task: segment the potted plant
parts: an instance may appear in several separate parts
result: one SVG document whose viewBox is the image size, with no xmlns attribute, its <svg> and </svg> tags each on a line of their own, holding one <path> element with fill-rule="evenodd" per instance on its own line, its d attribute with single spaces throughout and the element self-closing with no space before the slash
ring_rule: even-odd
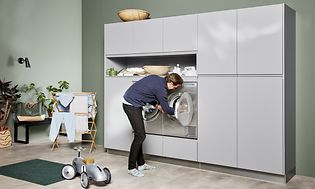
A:
<svg viewBox="0 0 315 189">
<path fill-rule="evenodd" d="M 12 142 L 11 141 L 11 137 L 9 128 L 7 126 L 8 116 L 9 118 L 10 112 L 14 109 L 16 102 L 21 96 L 18 89 L 17 90 L 18 85 L 12 86 L 12 81 L 8 81 L 0 80 L 0 148 L 11 146 Z"/>
<path fill-rule="evenodd" d="M 41 89 L 36 87 L 34 83 L 26 84 L 21 87 L 20 90 L 25 93 L 29 95 L 28 101 L 32 103 L 41 103 L 46 109 L 49 117 L 53 116 L 52 115 L 53 108 L 54 102 L 53 97 L 57 94 L 55 93 L 61 92 L 69 88 L 69 82 L 65 81 L 59 81 L 57 87 L 52 85 L 50 85 L 47 87 L 46 88 L 48 92 L 47 96 Z M 34 98 L 35 96 L 36 98 L 36 99 Z"/>
<path fill-rule="evenodd" d="M 21 100 L 18 104 L 17 109 L 18 118 L 21 117 L 25 116 L 29 117 L 27 118 L 28 120 L 30 116 L 41 116 L 38 121 L 39 121 L 45 118 L 41 117 L 46 115 L 45 114 L 46 108 L 45 103 L 46 99 L 45 98 L 45 94 L 42 92 L 40 87 L 36 87 L 34 83 L 29 83 L 31 84 L 25 84 L 21 87 L 19 89 L 22 94 Z M 34 117 L 30 119 L 34 120 Z"/>
</svg>

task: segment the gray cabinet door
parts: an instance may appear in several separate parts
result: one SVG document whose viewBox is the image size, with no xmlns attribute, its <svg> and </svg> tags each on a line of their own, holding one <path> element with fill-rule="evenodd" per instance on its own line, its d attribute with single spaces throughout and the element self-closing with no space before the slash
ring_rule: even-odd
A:
<svg viewBox="0 0 315 189">
<path fill-rule="evenodd" d="M 198 105 L 199 109 L 198 126 L 198 161 L 208 163 L 227 166 L 236 167 L 237 163 L 237 130 L 236 126 L 237 120 L 237 106 L 236 87 L 237 81 L 237 77 L 221 77 L 199 76 L 198 83 L 198 95 L 199 101 Z"/>
<path fill-rule="evenodd" d="M 168 137 L 164 136 L 163 139 L 163 155 L 166 157 L 168 157 L 180 159 L 195 161 L 197 161 L 197 140 L 192 139 L 188 139 L 172 137 Z"/>
<path fill-rule="evenodd" d="M 162 36 L 163 32 L 162 30 L 163 28 L 163 19 L 154 19 L 150 20 L 145 20 L 134 22 L 133 25 L 134 30 L 133 35 L 134 43 L 134 47 L 133 51 L 136 53 L 151 53 L 162 52 L 163 48 L 162 44 L 163 42 Z"/>
<path fill-rule="evenodd" d="M 238 167 L 241 168 L 254 170 L 278 174 L 284 174 L 284 162 L 283 157 L 284 151 L 283 144 L 284 146 L 283 137 L 284 132 L 283 119 L 283 77 L 239 77 L 238 80 Z"/>
<path fill-rule="evenodd" d="M 122 54 L 145 53 L 154 53 L 163 51 L 163 47 L 162 45 L 163 41 L 162 36 L 163 38 L 163 19 L 153 19 L 151 20 L 147 20 L 130 22 L 107 24 L 105 26 L 105 54 L 109 55 Z"/>
<path fill-rule="evenodd" d="M 207 13 L 199 14 L 198 17 L 198 43 L 197 66 L 198 74 L 236 74 L 236 34 L 236 10 L 229 10 L 227 11 L 223 11 Z"/>
<path fill-rule="evenodd" d="M 146 138 L 143 144 L 143 153 L 153 155 L 162 156 L 163 152 L 163 136 L 153 135 L 148 134 L 147 133 Z"/>
<path fill-rule="evenodd" d="M 104 44 L 105 42 L 105 54 L 125 54 L 132 53 L 133 51 L 133 29 L 132 24 L 134 23 L 114 23 L 112 24 L 106 24 L 104 29 L 105 35 Z"/>
<path fill-rule="evenodd" d="M 183 51 L 188 51 L 197 50 L 197 15 L 186 15 L 182 16 L 170 17 L 164 18 L 163 32 L 163 36 L 164 52 Z"/>
<path fill-rule="evenodd" d="M 124 77 L 105 77 L 104 110 L 104 137 L 105 135 L 104 144 L 105 148 L 121 150 L 125 151 L 129 151 L 131 143 L 133 139 L 133 135 L 131 126 L 127 117 L 123 110 L 121 99 L 124 93 L 127 89 L 132 83 L 132 78 Z"/>
<path fill-rule="evenodd" d="M 266 6 L 242 9 L 238 10 L 238 73 L 243 74 L 282 74 L 283 72 L 283 9 L 283 4 L 278 5 Z"/>
</svg>

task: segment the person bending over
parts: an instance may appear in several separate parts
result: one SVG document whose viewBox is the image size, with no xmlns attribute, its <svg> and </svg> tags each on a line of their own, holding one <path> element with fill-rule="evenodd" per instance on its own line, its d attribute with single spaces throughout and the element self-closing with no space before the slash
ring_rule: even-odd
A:
<svg viewBox="0 0 315 189">
<path fill-rule="evenodd" d="M 146 105 L 147 103 L 154 104 L 156 108 L 162 112 L 166 113 L 170 115 L 174 115 L 174 108 L 170 107 L 167 100 L 168 90 L 172 90 L 176 89 L 182 85 L 183 79 L 176 73 L 171 73 L 164 78 L 156 75 L 151 75 L 147 76 L 136 82 L 128 88 L 123 96 L 122 101 L 123 105 L 123 109 L 127 116 L 130 122 L 131 126 L 134 131 L 134 138 L 130 148 L 128 163 L 128 173 L 133 176 L 141 177 L 144 176 L 143 171 L 144 170 L 154 169 L 155 167 L 146 164 L 143 156 L 142 145 L 144 141 L 146 136 L 143 118 L 142 113 L 142 107 Z"/>
</svg>

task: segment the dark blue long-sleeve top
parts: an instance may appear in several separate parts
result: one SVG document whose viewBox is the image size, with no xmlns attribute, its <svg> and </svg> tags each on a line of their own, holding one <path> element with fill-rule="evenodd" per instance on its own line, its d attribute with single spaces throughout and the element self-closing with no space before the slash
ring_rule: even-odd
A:
<svg viewBox="0 0 315 189">
<path fill-rule="evenodd" d="M 164 112 L 170 115 L 174 115 L 174 108 L 170 107 L 167 100 L 168 93 L 167 84 L 165 78 L 155 75 L 149 75 L 136 82 L 131 86 L 128 88 L 123 97 L 129 103 L 136 107 L 141 107 L 149 103 L 156 101 L 161 105 Z"/>
</svg>

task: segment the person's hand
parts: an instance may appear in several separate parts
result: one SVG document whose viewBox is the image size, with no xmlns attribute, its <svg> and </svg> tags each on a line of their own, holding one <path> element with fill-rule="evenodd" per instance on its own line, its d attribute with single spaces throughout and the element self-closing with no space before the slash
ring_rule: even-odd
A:
<svg viewBox="0 0 315 189">
<path fill-rule="evenodd" d="M 164 113 L 164 111 L 161 106 L 162 105 L 157 104 L 155 107 L 160 111 L 163 113 Z"/>
</svg>

